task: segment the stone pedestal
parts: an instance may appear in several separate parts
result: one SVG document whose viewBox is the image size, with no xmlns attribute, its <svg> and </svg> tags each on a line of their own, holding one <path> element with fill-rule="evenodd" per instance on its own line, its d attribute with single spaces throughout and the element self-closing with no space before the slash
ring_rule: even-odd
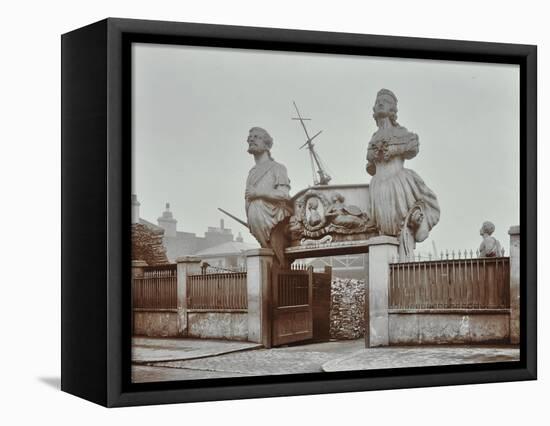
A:
<svg viewBox="0 0 550 426">
<path fill-rule="evenodd" d="M 398 241 L 396 238 L 387 236 L 380 236 L 369 239 L 368 266 L 368 276 L 366 277 L 367 289 L 367 299 L 365 309 L 365 316 L 367 321 L 365 333 L 365 343 L 366 347 L 386 346 L 389 345 L 389 324 L 388 303 L 389 281 L 390 276 L 389 263 L 398 256 Z"/>
<path fill-rule="evenodd" d="M 520 340 L 520 230 L 519 226 L 511 226 L 508 232 L 510 236 L 510 318 L 510 343 L 515 344 L 519 344 Z"/>
<path fill-rule="evenodd" d="M 246 250 L 247 280 L 248 308 L 248 341 L 263 344 L 266 348 L 271 346 L 271 275 L 274 254 L 273 250 L 265 248 Z"/>
<path fill-rule="evenodd" d="M 187 275 L 200 273 L 200 265 L 201 259 L 193 256 L 184 256 L 176 259 L 177 267 L 177 299 L 178 321 L 178 334 L 181 336 L 186 336 L 188 331 L 187 318 Z"/>
</svg>

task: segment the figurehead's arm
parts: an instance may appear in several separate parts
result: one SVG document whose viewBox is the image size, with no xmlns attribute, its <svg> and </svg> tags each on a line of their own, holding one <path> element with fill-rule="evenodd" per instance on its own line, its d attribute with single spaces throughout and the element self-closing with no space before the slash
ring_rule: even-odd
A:
<svg viewBox="0 0 550 426">
<path fill-rule="evenodd" d="M 402 157 L 405 159 L 411 159 L 415 157 L 419 151 L 419 144 L 418 135 L 412 132 L 408 132 L 402 137 L 393 142 L 390 142 L 385 153 L 385 159 L 387 160 L 397 156 Z"/>
</svg>

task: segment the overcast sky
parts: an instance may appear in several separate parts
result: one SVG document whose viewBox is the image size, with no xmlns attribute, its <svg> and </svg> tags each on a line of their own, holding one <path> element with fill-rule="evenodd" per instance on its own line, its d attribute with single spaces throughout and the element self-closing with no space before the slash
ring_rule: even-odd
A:
<svg viewBox="0 0 550 426">
<path fill-rule="evenodd" d="M 296 101 L 303 115 L 313 120 L 307 123 L 311 135 L 322 129 L 315 148 L 333 176 L 332 184 L 368 183 L 371 177 L 365 171 L 367 145 L 376 127 L 371 112 L 378 89 L 391 89 L 398 98 L 398 122 L 419 135 L 420 151 L 416 158 L 406 161 L 405 167 L 415 170 L 438 196 L 442 217 L 427 240 L 416 247 L 421 252 L 432 251 L 432 239 L 439 249 L 476 249 L 480 244 L 479 227 L 485 219 L 496 224 L 496 235 L 508 252 L 508 227 L 519 224 L 519 66 L 420 60 L 143 44 L 134 44 L 133 51 L 133 190 L 141 203 L 141 217 L 155 223 L 169 201 L 180 230 L 202 234 L 210 226 L 217 226 L 222 215 L 215 208 L 221 207 L 244 219 L 244 186 L 249 169 L 253 166 L 253 157 L 246 152 L 248 130 L 254 126 L 264 127 L 274 138 L 273 157 L 287 167 L 291 183 L 291 195 L 313 183 L 307 150 L 297 150 L 305 141 L 299 122 L 290 119 L 295 116 L 292 101 Z M 254 241 L 246 228 L 226 217 L 226 226 L 242 233 L 245 240 Z"/>
</svg>

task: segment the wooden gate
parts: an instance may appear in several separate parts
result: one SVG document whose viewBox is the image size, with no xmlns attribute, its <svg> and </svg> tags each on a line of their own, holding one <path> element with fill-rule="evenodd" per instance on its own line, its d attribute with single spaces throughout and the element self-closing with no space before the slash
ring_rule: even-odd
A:
<svg viewBox="0 0 550 426">
<path fill-rule="evenodd" d="M 274 269 L 273 280 L 272 341 L 272 346 L 278 346 L 299 341 L 310 340 L 313 336 L 313 316 L 312 312 L 313 298 L 313 268 L 311 267 L 306 270 L 302 269 Z"/>
<path fill-rule="evenodd" d="M 332 274 L 332 267 L 326 265 L 324 272 L 313 272 L 313 305 L 312 309 L 313 317 L 313 341 L 320 342 L 325 342 L 330 340 L 330 310 L 331 296 Z"/>
</svg>

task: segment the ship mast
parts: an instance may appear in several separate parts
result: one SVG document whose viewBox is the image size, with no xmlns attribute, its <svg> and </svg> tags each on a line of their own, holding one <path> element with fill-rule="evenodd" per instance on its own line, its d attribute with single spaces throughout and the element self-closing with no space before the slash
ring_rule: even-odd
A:
<svg viewBox="0 0 550 426">
<path fill-rule="evenodd" d="M 331 179 L 331 177 L 326 170 L 326 168 L 318 154 L 315 150 L 312 142 L 322 131 L 317 132 L 314 136 L 310 137 L 304 122 L 312 119 L 302 117 L 298 108 L 295 102 L 293 102 L 295 108 L 298 115 L 298 117 L 293 117 L 292 120 L 299 120 L 306 136 L 306 141 L 299 149 L 305 148 L 306 146 L 309 152 L 313 176 L 314 185 L 328 185 Z"/>
</svg>

